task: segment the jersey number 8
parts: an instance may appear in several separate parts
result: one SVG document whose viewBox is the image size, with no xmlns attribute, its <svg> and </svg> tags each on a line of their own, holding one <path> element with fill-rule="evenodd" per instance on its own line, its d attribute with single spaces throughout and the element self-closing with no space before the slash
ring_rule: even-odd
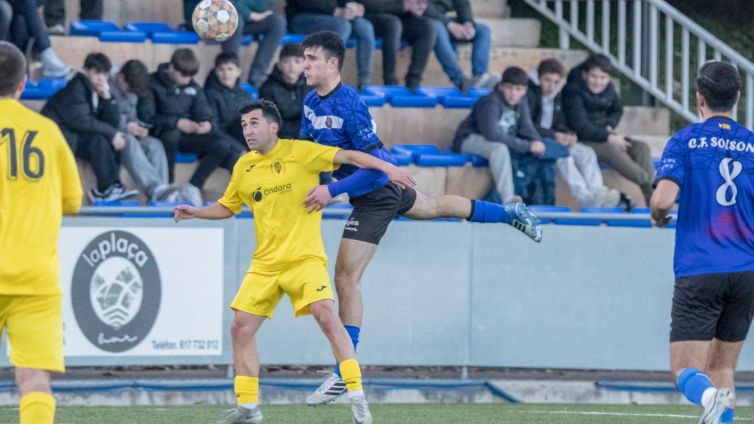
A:
<svg viewBox="0 0 754 424">
<path fill-rule="evenodd" d="M 743 166 L 740 161 L 735 161 L 730 158 L 723 158 L 719 165 L 719 172 L 725 181 L 718 189 L 716 193 L 716 201 L 722 206 L 731 206 L 736 204 L 736 199 L 738 192 L 734 180 L 737 176 L 741 174 Z M 731 195 L 729 200 L 728 195 L 729 189 Z M 728 166 L 732 163 L 732 169 Z"/>
</svg>

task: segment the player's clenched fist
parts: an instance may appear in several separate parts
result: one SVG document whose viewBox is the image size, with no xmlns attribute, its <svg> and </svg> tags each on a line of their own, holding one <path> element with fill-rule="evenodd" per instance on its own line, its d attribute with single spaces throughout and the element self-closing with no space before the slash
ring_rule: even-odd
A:
<svg viewBox="0 0 754 424">
<path fill-rule="evenodd" d="M 196 210 L 194 207 L 187 205 L 178 205 L 174 210 L 174 218 L 175 222 L 179 222 L 185 220 L 191 219 L 196 217 Z"/>
</svg>

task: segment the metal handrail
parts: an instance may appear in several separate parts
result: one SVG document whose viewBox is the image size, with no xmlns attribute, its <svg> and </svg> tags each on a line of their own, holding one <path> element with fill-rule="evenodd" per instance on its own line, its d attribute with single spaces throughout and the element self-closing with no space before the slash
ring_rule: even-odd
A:
<svg viewBox="0 0 754 424">
<path fill-rule="evenodd" d="M 699 117 L 695 109 L 695 102 L 690 100 L 693 94 L 691 82 L 697 73 L 691 65 L 693 59 L 697 67 L 709 59 L 726 60 L 738 68 L 742 75 L 745 102 L 742 116 L 738 117 L 738 108 L 733 109 L 734 115 L 750 129 L 754 129 L 754 64 L 732 48 L 663 0 L 523 0 L 528 4 L 559 27 L 560 48 L 568 49 L 571 36 L 593 51 L 610 57 L 616 69 L 658 100 L 691 122 L 697 122 Z M 633 25 L 633 47 L 629 61 L 626 42 L 629 22 Z M 601 5 L 601 31 L 595 31 L 597 15 L 595 11 L 597 4 Z M 612 29 L 617 29 L 618 34 L 617 51 L 613 48 L 610 35 Z M 586 31 L 580 29 L 580 11 L 586 9 Z M 676 55 L 680 55 L 680 79 L 675 76 Z M 680 29 L 680 43 L 675 42 L 675 28 Z M 663 66 L 659 65 L 660 54 L 666 55 Z M 570 6 L 570 13 L 564 13 L 564 5 Z M 615 16 L 618 28 L 613 28 L 612 21 Z M 666 78 L 659 78 L 662 67 Z M 692 42 L 696 47 L 696 52 L 692 53 Z M 708 50 L 712 50 L 712 55 L 708 56 Z M 665 37 L 659 36 L 663 30 Z M 629 10 L 632 15 L 629 20 Z"/>
</svg>

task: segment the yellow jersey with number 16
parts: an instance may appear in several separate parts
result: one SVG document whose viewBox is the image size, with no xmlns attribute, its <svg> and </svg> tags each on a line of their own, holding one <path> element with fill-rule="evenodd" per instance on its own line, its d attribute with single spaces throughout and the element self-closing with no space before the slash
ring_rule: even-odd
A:
<svg viewBox="0 0 754 424">
<path fill-rule="evenodd" d="M 58 240 L 63 212 L 78 212 L 83 194 L 75 159 L 58 126 L 51 120 L 38 114 L 12 99 L 0 99 L 0 295 L 39 295 L 60 293 L 59 275 Z"/>
</svg>

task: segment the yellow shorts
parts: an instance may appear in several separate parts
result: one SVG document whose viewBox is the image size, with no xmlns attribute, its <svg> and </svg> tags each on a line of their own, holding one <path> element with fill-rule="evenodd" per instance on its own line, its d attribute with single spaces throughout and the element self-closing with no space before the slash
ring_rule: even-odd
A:
<svg viewBox="0 0 754 424">
<path fill-rule="evenodd" d="M 246 275 L 232 303 L 231 308 L 271 319 L 274 311 L 283 294 L 287 294 L 291 300 L 296 318 L 310 314 L 309 305 L 320 300 L 334 299 L 329 275 L 325 265 L 311 260 L 281 271 L 266 271 L 250 269 Z"/>
<path fill-rule="evenodd" d="M 60 293 L 52 295 L 0 295 L 0 332 L 4 328 L 7 332 L 10 348 L 10 361 L 15 367 L 47 370 L 59 372 L 65 372 L 63 353 L 63 333 L 62 302 Z"/>
</svg>

